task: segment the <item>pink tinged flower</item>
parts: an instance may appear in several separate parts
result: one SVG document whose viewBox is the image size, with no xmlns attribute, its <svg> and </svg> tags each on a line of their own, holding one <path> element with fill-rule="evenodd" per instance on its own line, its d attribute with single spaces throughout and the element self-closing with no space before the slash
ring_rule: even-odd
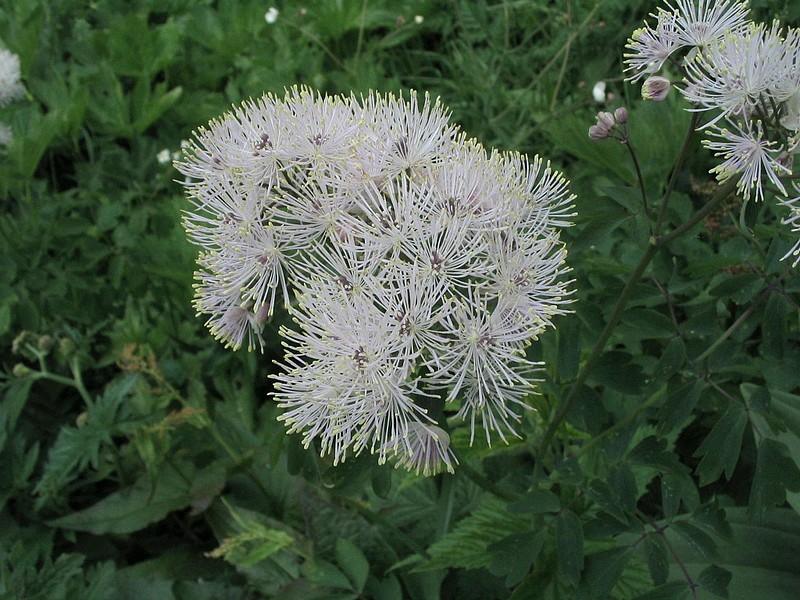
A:
<svg viewBox="0 0 800 600">
<path fill-rule="evenodd" d="M 497 236 L 491 245 L 490 254 L 494 264 L 494 269 L 488 280 L 484 293 L 497 299 L 496 313 L 517 322 L 519 328 L 530 338 L 534 338 L 552 323 L 553 317 L 569 312 L 565 306 L 570 303 L 570 286 L 573 282 L 563 278 L 568 271 L 564 264 L 566 249 L 556 237 L 546 237 L 534 240 L 507 236 Z"/>
<path fill-rule="evenodd" d="M 575 196 L 569 192 L 568 182 L 562 173 L 552 168 L 550 163 L 537 155 L 530 159 L 517 153 L 507 153 L 501 157 L 500 171 L 506 184 L 503 190 L 503 211 L 498 228 L 502 230 L 511 226 L 513 235 L 522 235 L 531 239 L 554 234 L 561 228 L 570 226 L 575 215 L 573 203 Z"/>
<path fill-rule="evenodd" d="M 653 15 L 657 20 L 655 30 L 648 26 L 635 30 L 629 39 L 626 48 L 630 51 L 624 54 L 626 66 L 625 71 L 634 72 L 627 79 L 635 82 L 645 75 L 658 72 L 671 54 L 681 47 L 680 36 L 677 27 L 677 19 L 674 13 L 659 9 L 657 15 Z"/>
<path fill-rule="evenodd" d="M 725 181 L 734 176 L 738 176 L 737 189 L 747 200 L 755 189 L 755 200 L 762 200 L 767 179 L 785 196 L 785 188 L 778 176 L 791 174 L 791 171 L 780 162 L 781 149 L 775 147 L 776 143 L 765 139 L 761 123 L 755 122 L 752 130 L 743 130 L 738 128 L 734 131 L 724 128 L 714 128 L 708 134 L 719 141 L 704 140 L 703 145 L 725 160 L 710 171 L 716 173 L 718 181 Z"/>
<path fill-rule="evenodd" d="M 458 462 L 450 447 L 450 437 L 444 430 L 435 425 L 428 425 L 417 422 L 410 422 L 408 426 L 407 436 L 401 446 L 396 452 L 396 459 L 395 466 L 404 468 L 409 471 L 414 471 L 418 476 L 421 472 L 425 477 L 437 474 L 446 469 L 450 473 L 454 473 L 453 464 Z"/>
<path fill-rule="evenodd" d="M 665 100 L 671 89 L 671 82 L 666 78 L 659 76 L 651 76 L 646 79 L 642 87 L 641 91 L 643 99 L 659 102 Z"/>
</svg>

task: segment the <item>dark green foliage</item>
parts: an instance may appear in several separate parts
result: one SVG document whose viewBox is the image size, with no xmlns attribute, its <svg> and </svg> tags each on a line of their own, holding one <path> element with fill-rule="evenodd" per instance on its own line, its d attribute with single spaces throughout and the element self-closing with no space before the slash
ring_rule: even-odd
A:
<svg viewBox="0 0 800 600">
<path fill-rule="evenodd" d="M 624 42 L 655 4 L 620 0 L 556 2 L 437 0 L 285 0 L 273 25 L 263 18 L 269 6 L 254 0 L 8 0 L 0 6 L 0 43 L 20 56 L 26 98 L 0 109 L 14 136 L 0 164 L 0 600 L 336 598 L 390 600 L 578 598 L 796 598 L 800 579 L 800 276 L 782 258 L 792 241 L 775 202 L 745 206 L 733 196 L 679 237 L 653 247 L 655 215 L 691 118 L 679 98 L 648 104 L 620 76 Z M 540 154 L 565 171 L 577 196 L 575 226 L 566 232 L 574 294 L 573 314 L 561 318 L 530 350 L 531 359 L 544 361 L 540 391 L 510 444 L 467 446 L 468 432 L 453 421 L 452 441 L 460 456 L 456 473 L 423 480 L 364 454 L 336 466 L 288 435 L 268 394 L 273 360 L 281 355 L 277 331 L 290 317 L 279 312 L 266 330 L 266 355 L 227 352 L 211 339 L 191 305 L 195 249 L 186 242 L 180 220 L 186 205 L 176 171 L 156 155 L 177 152 L 191 131 L 243 100 L 296 84 L 336 93 L 419 89 L 441 97 L 463 129 L 489 146 Z M 663 219 L 664 233 L 685 224 L 719 189 L 707 172 L 713 163 L 695 138 Z M 645 204 L 627 150 L 617 142 L 593 143 L 586 133 L 597 109 L 590 90 L 598 79 L 625 105 L 648 199 Z M 597 358 L 590 357 L 643 254 L 653 257 L 630 287 L 627 305 Z M 797 2 L 753 0 L 755 18 L 800 22 Z M 588 376 L 575 384 L 591 358 Z"/>
</svg>

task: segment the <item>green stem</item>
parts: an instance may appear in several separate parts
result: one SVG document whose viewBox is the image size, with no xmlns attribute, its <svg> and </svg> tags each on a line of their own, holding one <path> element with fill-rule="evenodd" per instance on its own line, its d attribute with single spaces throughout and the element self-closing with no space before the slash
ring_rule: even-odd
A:
<svg viewBox="0 0 800 600">
<path fill-rule="evenodd" d="M 448 532 L 453 511 L 455 492 L 455 476 L 445 472 L 442 477 L 439 502 L 440 514 L 441 518 L 437 528 L 436 539 L 440 539 Z"/>
<path fill-rule="evenodd" d="M 650 244 L 629 278 L 618 299 L 617 303 L 603 331 L 599 337 L 588 358 L 582 367 L 576 380 L 572 385 L 567 396 L 561 404 L 555 416 L 551 422 L 539 447 L 539 456 L 543 456 L 555 433 L 576 399 L 578 391 L 588 377 L 596 362 L 598 360 L 624 311 L 636 285 L 658 249 L 658 245 Z"/>
<path fill-rule="evenodd" d="M 767 287 L 750 305 L 724 333 L 710 346 L 702 353 L 690 362 L 694 365 L 698 365 L 716 351 L 750 316 L 760 304 L 767 300 L 770 295 L 774 292 L 776 285 L 786 277 L 791 270 L 791 266 L 789 264 L 776 280 Z"/>
<path fill-rule="evenodd" d="M 517 495 L 509 491 L 504 490 L 491 481 L 481 473 L 469 465 L 467 461 L 456 455 L 459 464 L 457 469 L 463 473 L 474 483 L 479 487 L 499 498 L 512 502 L 518 499 Z"/>
<path fill-rule="evenodd" d="M 682 235 L 687 231 L 691 229 L 706 217 L 710 213 L 717 208 L 720 203 L 726 199 L 735 188 L 735 183 L 731 180 L 721 186 L 713 198 L 709 201 L 689 219 L 684 223 L 673 230 L 668 234 L 656 238 L 656 245 L 660 247 L 668 244 Z"/>
<path fill-rule="evenodd" d="M 666 387 L 663 386 L 655 392 L 644 402 L 640 404 L 624 418 L 599 434 L 593 437 L 582 446 L 573 456 L 573 458 L 580 458 L 586 451 L 600 443 L 604 439 L 623 429 L 636 419 L 640 414 L 648 409 L 658 402 L 666 392 Z"/>
<path fill-rule="evenodd" d="M 655 236 L 659 235 L 664 222 L 667 206 L 673 192 L 684 161 L 688 153 L 689 145 L 697 126 L 699 119 L 699 113 L 695 112 L 692 116 L 689 126 L 674 166 L 671 173 L 662 201 L 654 231 Z"/>
<path fill-rule="evenodd" d="M 637 156 L 629 139 L 626 139 L 622 142 L 629 151 L 639 185 L 645 214 L 648 215 L 648 203 L 645 185 L 640 167 Z"/>
</svg>

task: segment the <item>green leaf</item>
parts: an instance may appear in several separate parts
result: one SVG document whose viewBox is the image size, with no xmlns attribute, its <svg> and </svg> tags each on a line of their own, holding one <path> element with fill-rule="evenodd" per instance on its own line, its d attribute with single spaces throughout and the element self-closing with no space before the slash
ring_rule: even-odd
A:
<svg viewBox="0 0 800 600">
<path fill-rule="evenodd" d="M 617 495 L 609 483 L 601 479 L 592 479 L 587 486 L 587 493 L 590 498 L 595 501 L 602 510 L 623 523 L 628 523 L 627 518 L 623 509 L 618 501 Z"/>
<path fill-rule="evenodd" d="M 790 509 L 778 509 L 766 515 L 761 522 L 750 521 L 745 508 L 726 509 L 726 516 L 734 535 L 728 540 L 720 539 L 717 547 L 719 556 L 711 561 L 691 543 L 668 527 L 666 533 L 683 564 L 695 581 L 699 580 L 700 575 L 711 563 L 730 572 L 732 576 L 728 586 L 729 598 L 742 599 L 796 600 L 800 582 L 800 517 Z M 672 577 L 681 577 L 679 568 L 673 564 Z"/>
<path fill-rule="evenodd" d="M 743 304 L 750 301 L 765 285 L 763 278 L 760 275 L 752 273 L 746 273 L 744 274 L 727 276 L 719 283 L 713 286 L 709 290 L 709 294 L 714 297 L 729 297 L 734 300 L 737 304 Z"/>
<path fill-rule="evenodd" d="M 647 561 L 648 569 L 653 582 L 657 586 L 665 583 L 669 574 L 669 559 L 666 546 L 661 536 L 656 533 L 649 533 L 645 539 L 645 550 Z"/>
<path fill-rule="evenodd" d="M 765 307 L 761 323 L 762 339 L 760 350 L 762 355 L 768 358 L 774 358 L 779 359 L 783 356 L 787 338 L 787 318 L 788 308 L 786 299 L 780 294 L 774 293 L 769 296 Z"/>
<path fill-rule="evenodd" d="M 684 581 L 674 581 L 661 585 L 652 591 L 642 595 L 637 596 L 636 600 L 685 600 L 691 598 L 691 591 L 688 584 Z"/>
<path fill-rule="evenodd" d="M 642 332 L 641 339 L 651 339 L 672 338 L 676 333 L 675 325 L 669 317 L 656 310 L 643 308 L 634 308 L 624 312 L 621 321 L 635 328 Z"/>
<path fill-rule="evenodd" d="M 696 469 L 701 485 L 706 485 L 717 480 L 724 471 L 726 478 L 730 480 L 739 458 L 742 440 L 747 421 L 747 417 L 743 404 L 734 401 L 713 427 L 709 434 L 694 454 L 695 457 L 701 456 L 703 457 Z"/>
<path fill-rule="evenodd" d="M 633 552 L 631 547 L 618 547 L 591 554 L 586 556 L 586 564 L 580 584 L 576 592 L 576 598 L 590 600 L 596 598 L 603 598 L 607 597 L 622 574 Z"/>
<path fill-rule="evenodd" d="M 664 435 L 685 424 L 695 407 L 706 384 L 698 378 L 683 384 L 668 392 L 667 398 L 659 410 L 657 417 L 656 429 L 660 435 Z"/>
<path fill-rule="evenodd" d="M 578 585 L 584 565 L 583 532 L 582 523 L 576 514 L 569 510 L 564 510 L 556 520 L 555 537 L 559 572 L 574 586 Z"/>
<path fill-rule="evenodd" d="M 560 502 L 557 495 L 548 490 L 541 490 L 537 489 L 525 493 L 517 500 L 508 505 L 508 509 L 511 513 L 518 514 L 538 514 L 550 512 L 558 512 L 561 508 Z"/>
<path fill-rule="evenodd" d="M 494 556 L 490 570 L 492 574 L 499 576 L 506 576 L 505 585 L 510 588 L 516 586 L 527 574 L 542 549 L 548 530 L 543 528 L 535 532 L 526 532 L 513 534 L 489 546 L 489 550 Z"/>
<path fill-rule="evenodd" d="M 147 476 L 143 476 L 130 487 L 111 494 L 88 508 L 48 522 L 48 526 L 92 533 L 98 535 L 109 533 L 116 534 L 125 534 L 140 530 L 151 523 L 161 520 L 170 512 L 190 506 L 192 499 L 190 489 L 193 470 L 187 467 L 183 468 L 185 472 L 179 472 L 174 466 L 164 463 L 155 481 L 151 481 Z"/>
<path fill-rule="evenodd" d="M 793 492 L 800 492 L 800 470 L 790 456 L 787 447 L 783 443 L 766 437 L 761 442 L 759 446 L 755 473 L 752 486 L 748 508 L 749 514 L 756 520 L 763 520 L 768 512 L 785 502 L 787 490 Z"/>
<path fill-rule="evenodd" d="M 669 530 L 674 531 L 684 539 L 686 543 L 690 545 L 694 551 L 709 561 L 717 558 L 717 545 L 711 537 L 700 528 L 685 520 L 675 521 L 670 525 Z"/>
<path fill-rule="evenodd" d="M 486 550 L 492 543 L 497 542 L 514 533 L 528 529 L 530 519 L 511 514 L 506 508 L 507 503 L 492 496 L 484 499 L 479 507 L 468 516 L 457 523 L 452 530 L 428 548 L 431 559 L 414 568 L 416 572 L 453 567 L 470 569 L 475 568 L 487 568 L 491 565 L 492 555 Z"/>
<path fill-rule="evenodd" d="M 699 584 L 705 589 L 714 594 L 722 598 L 728 598 L 728 586 L 732 577 L 731 572 L 715 565 L 711 565 L 700 573 L 698 580 Z"/>
<path fill-rule="evenodd" d="M 307 566 L 307 577 L 310 582 L 320 586 L 331 587 L 339 589 L 352 590 L 354 586 L 343 572 L 330 563 L 321 559 L 316 559 Z"/>
<path fill-rule="evenodd" d="M 353 590 L 357 592 L 362 592 L 366 583 L 370 568 L 368 561 L 361 550 L 349 540 L 342 538 L 338 538 L 336 544 L 336 550 L 337 562 L 353 584 Z"/>
</svg>

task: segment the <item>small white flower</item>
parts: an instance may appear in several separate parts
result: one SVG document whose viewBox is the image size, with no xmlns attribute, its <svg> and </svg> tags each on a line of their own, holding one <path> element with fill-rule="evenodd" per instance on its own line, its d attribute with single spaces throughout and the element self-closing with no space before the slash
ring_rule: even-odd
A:
<svg viewBox="0 0 800 600">
<path fill-rule="evenodd" d="M 414 23 L 418 25 L 422 24 L 424 21 L 424 16 L 422 15 L 415 15 L 414 19 Z"/>
<path fill-rule="evenodd" d="M 780 162 L 781 149 L 776 144 L 765 139 L 763 129 L 760 122 L 755 122 L 752 130 L 713 128 L 708 134 L 720 141 L 703 140 L 703 145 L 725 160 L 710 171 L 717 174 L 717 179 L 723 181 L 740 174 L 736 189 L 748 200 L 753 189 L 757 200 L 762 200 L 764 195 L 763 187 L 768 179 L 785 196 L 787 191 L 779 179 L 780 175 L 792 174 L 790 170 Z"/>
<path fill-rule="evenodd" d="M 660 7 L 656 15 L 650 15 L 656 18 L 656 25 L 654 29 L 648 25 L 633 32 L 626 47 L 631 51 L 625 54 L 626 70 L 634 72 L 628 79 L 634 82 L 645 75 L 658 72 L 669 57 L 676 51 L 682 48 L 705 48 L 717 41 L 724 35 L 737 32 L 746 27 L 748 10 L 746 2 L 739 0 L 675 0 L 675 6 L 667 3 L 668 11 Z"/>
<path fill-rule="evenodd" d="M 265 14 L 265 21 L 269 24 L 274 24 L 277 20 L 279 16 L 279 10 L 275 7 L 270 7 Z"/>
<path fill-rule="evenodd" d="M 19 58 L 16 54 L 4 49 L 0 49 L 0 107 L 5 106 L 18 99 L 24 97 L 24 89 L 20 82 L 20 63 Z"/>
<path fill-rule="evenodd" d="M 156 156 L 156 158 L 159 164 L 166 164 L 170 162 L 172 158 L 172 154 L 170 150 L 165 148 L 159 152 Z"/>
<path fill-rule="evenodd" d="M 592 91 L 593 100 L 597 103 L 604 103 L 606 99 L 606 81 L 597 81 L 594 85 Z"/>
</svg>

